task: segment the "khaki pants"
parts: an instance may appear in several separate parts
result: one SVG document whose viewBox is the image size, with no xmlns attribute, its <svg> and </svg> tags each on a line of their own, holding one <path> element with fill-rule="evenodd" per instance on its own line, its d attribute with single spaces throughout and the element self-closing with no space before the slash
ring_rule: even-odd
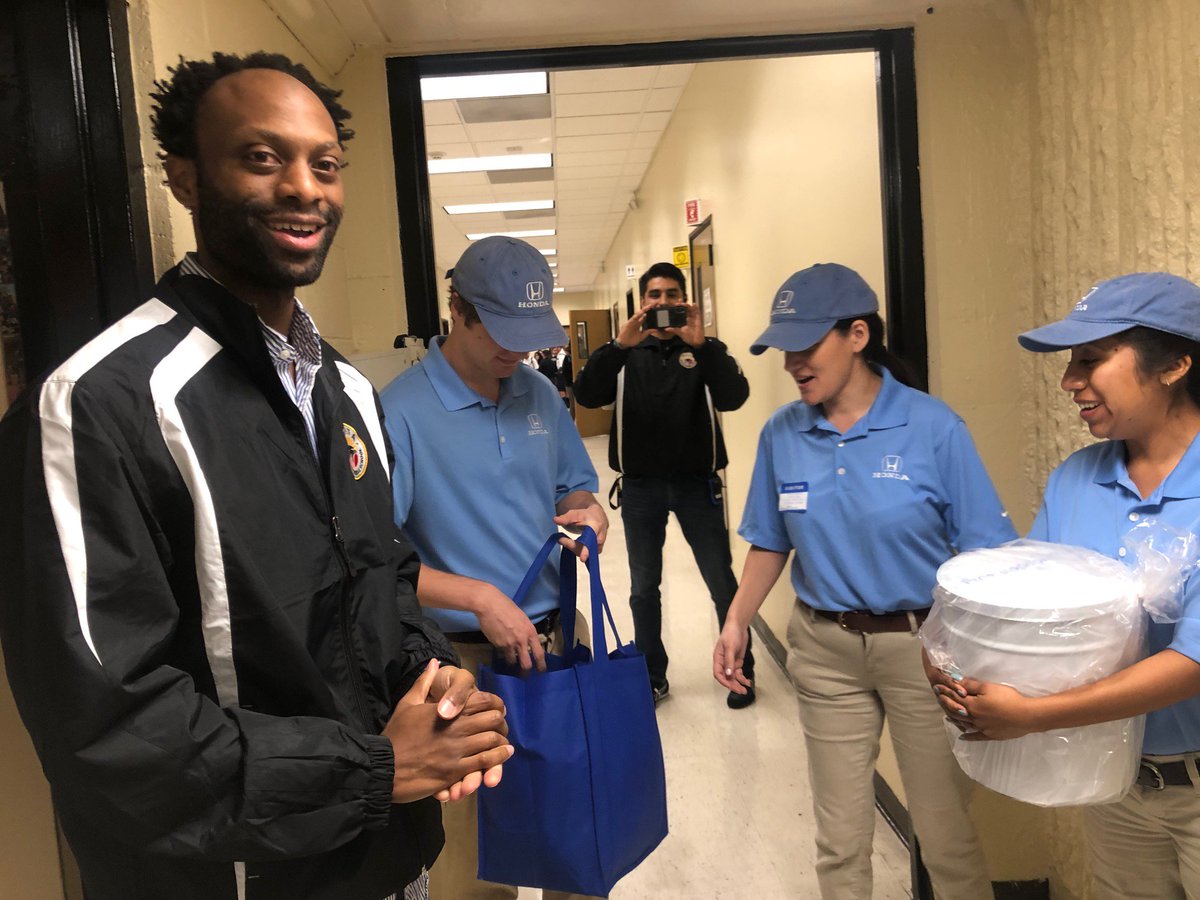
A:
<svg viewBox="0 0 1200 900">
<path fill-rule="evenodd" d="M 462 800 L 441 805 L 446 840 L 445 846 L 430 872 L 430 900 L 514 900 L 518 895 L 517 887 L 479 880 L 476 876 L 478 869 L 478 811 L 476 794 Z M 492 664 L 493 645 L 474 643 L 452 643 L 464 667 L 477 675 L 480 664 Z M 587 620 L 581 613 L 576 616 L 576 639 L 590 646 Z M 545 890 L 541 893 L 545 900 L 584 900 L 584 895 Z M 549 641 L 542 639 L 547 650 L 560 654 L 563 643 L 561 628 L 556 628 Z"/>
<path fill-rule="evenodd" d="M 1086 807 L 1083 813 L 1093 870 L 1093 896 L 1100 900 L 1200 900 L 1200 780 L 1196 768 L 1197 753 L 1149 758 L 1159 761 L 1186 760 L 1193 785 L 1169 786 L 1160 791 L 1134 785 L 1123 799 L 1115 803 Z"/>
<path fill-rule="evenodd" d="M 976 834 L 966 811 L 969 783 L 954 759 L 943 727 L 943 716 L 922 670 L 920 641 L 914 633 L 859 634 L 848 631 L 797 603 L 788 628 L 788 671 L 799 688 L 800 719 L 805 734 L 816 827 L 818 883 L 824 900 L 870 900 L 872 893 L 871 858 L 875 815 L 872 777 L 886 714 L 911 817 L 938 900 L 991 900 L 993 894 Z"/>
</svg>

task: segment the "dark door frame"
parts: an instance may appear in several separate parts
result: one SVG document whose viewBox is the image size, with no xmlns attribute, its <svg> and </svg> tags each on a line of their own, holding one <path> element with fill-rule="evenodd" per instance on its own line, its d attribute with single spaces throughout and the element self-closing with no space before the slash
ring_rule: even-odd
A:
<svg viewBox="0 0 1200 900">
<path fill-rule="evenodd" d="M 427 339 L 438 332 L 437 298 L 441 282 L 435 270 L 431 208 L 419 79 L 424 76 L 537 69 L 571 69 L 664 64 L 867 50 L 876 52 L 884 235 L 886 314 L 890 348 L 913 367 L 920 387 L 928 385 L 924 258 L 918 151 L 915 64 L 913 29 L 907 28 L 804 35 L 720 38 L 690 41 L 536 49 L 390 58 L 386 65 L 409 332 Z"/>
<path fill-rule="evenodd" d="M 0 172 L 8 214 L 22 340 L 29 378 L 57 363 L 149 295 L 154 281 L 136 116 L 132 115 L 132 77 L 125 1 L 116 0 L 14 0 L 0 22 Z"/>
</svg>

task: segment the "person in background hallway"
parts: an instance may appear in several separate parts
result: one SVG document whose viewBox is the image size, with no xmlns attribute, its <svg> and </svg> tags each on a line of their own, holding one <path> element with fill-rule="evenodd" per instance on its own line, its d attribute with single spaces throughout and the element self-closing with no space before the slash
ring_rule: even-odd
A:
<svg viewBox="0 0 1200 900">
<path fill-rule="evenodd" d="M 1115 558 L 1124 554 L 1122 539 L 1134 522 L 1148 518 L 1200 535 L 1200 312 L 1200 285 L 1166 273 L 1137 273 L 1102 282 L 1076 303 L 1065 319 L 1020 335 L 1020 345 L 1033 352 L 1071 351 L 1060 385 L 1071 395 L 1092 435 L 1103 440 L 1071 455 L 1051 475 L 1029 539 L 1082 546 Z M 1174 624 L 1150 623 L 1148 657 L 1110 677 L 1054 695 L 1031 698 L 1005 686 L 965 678 L 959 683 L 930 666 L 929 676 L 951 721 L 968 732 L 966 740 L 1014 739 L 1027 733 L 1082 726 L 1146 714 L 1143 760 L 1136 783 L 1121 801 L 1083 809 L 1093 873 L 1093 895 L 1100 900 L 1177 900 L 1200 897 L 1200 619 L 1200 576 L 1192 573 L 1184 585 L 1182 618 Z"/>
<path fill-rule="evenodd" d="M 456 798 L 496 779 L 510 752 L 499 698 L 478 692 L 436 626 L 422 616 L 414 594 L 418 560 L 392 524 L 388 455 L 376 398 L 365 378 L 320 337 L 293 290 L 316 281 L 342 215 L 344 144 L 352 136 L 337 94 L 281 55 L 260 53 L 181 62 L 156 92 L 153 122 L 173 195 L 192 213 L 197 249 L 164 275 L 151 298 L 32 385 L 0 425 L 0 635 L 12 690 L 43 766 L 89 900 L 218 900 L 244 897 L 377 900 L 421 897 L 442 841 L 437 795 Z"/>
<path fill-rule="evenodd" d="M 698 306 L 687 301 L 684 275 L 676 266 L 665 262 L 652 265 L 640 278 L 641 309 L 625 322 L 614 341 L 597 348 L 575 379 L 575 402 L 589 409 L 616 402 L 608 448 L 610 466 L 621 475 L 616 488 L 625 529 L 631 579 L 631 603 L 637 648 L 645 655 L 655 701 L 660 702 L 669 693 L 668 656 L 662 637 L 662 551 L 669 512 L 674 512 L 709 591 L 721 627 L 736 589 L 719 472 L 728 460 L 716 412 L 740 409 L 749 395 L 748 382 L 722 342 L 705 336 Z M 647 312 L 661 307 L 684 305 L 688 320 L 684 326 L 642 330 Z M 737 710 L 754 703 L 753 657 L 747 645 L 743 671 L 751 683 L 749 690 L 729 692 L 726 705 Z"/>
<path fill-rule="evenodd" d="M 799 389 L 800 399 L 778 409 L 763 428 L 740 532 L 751 545 L 738 590 L 713 654 L 714 677 L 733 692 L 750 686 L 742 668 L 749 624 L 794 552 L 790 576 L 796 600 L 787 632 L 789 673 L 798 687 L 815 813 L 818 879 L 824 900 L 870 900 L 872 839 L 875 820 L 873 775 L 883 721 L 887 718 L 914 827 L 938 900 L 982 900 L 993 896 L 978 841 L 966 809 L 969 786 L 946 741 L 941 712 L 926 685 L 917 630 L 928 612 L 937 567 L 956 552 L 1003 543 L 1016 536 L 962 420 L 942 402 L 908 386 L 904 364 L 885 349 L 876 294 L 856 272 L 839 264 L 818 264 L 788 277 L 772 300 L 770 325 L 750 350 L 757 355 L 772 347 L 784 350 L 784 367 Z"/>
<path fill-rule="evenodd" d="M 573 367 L 571 354 L 568 348 L 562 347 L 558 351 L 555 357 L 557 369 L 556 385 L 559 390 L 559 394 L 568 410 L 571 410 L 573 393 Z"/>
<path fill-rule="evenodd" d="M 537 367 L 539 372 L 553 384 L 557 384 L 558 374 L 558 370 L 553 349 L 545 348 L 538 351 L 538 360 Z"/>
<path fill-rule="evenodd" d="M 520 363 L 527 351 L 561 342 L 564 333 L 551 308 L 552 279 L 543 255 L 524 241 L 495 235 L 470 245 L 452 271 L 450 309 L 453 325 L 448 337 L 434 339 L 424 360 L 397 377 L 381 394 L 387 426 L 397 456 L 392 485 L 397 523 L 416 547 L 422 560 L 417 596 L 450 639 L 464 666 L 474 673 L 497 653 L 523 668 L 545 670 L 545 652 L 564 653 L 555 565 L 548 565 L 519 608 L 511 599 L 546 537 L 558 526 L 577 531 L 590 524 L 601 547 L 607 533 L 607 516 L 594 494 L 599 482 L 579 434 L 552 385 Z M 473 797 L 445 811 L 447 848 L 430 875 L 433 900 L 496 900 L 517 897 L 517 888 L 478 880 L 477 811 Z M 568 898 L 560 892 L 544 892 L 545 897 Z"/>
</svg>

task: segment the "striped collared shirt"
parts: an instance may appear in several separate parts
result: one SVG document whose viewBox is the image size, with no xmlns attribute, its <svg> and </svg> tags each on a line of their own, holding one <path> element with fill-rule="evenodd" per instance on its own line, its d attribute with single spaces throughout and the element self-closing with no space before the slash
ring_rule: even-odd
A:
<svg viewBox="0 0 1200 900">
<path fill-rule="evenodd" d="M 321 365 L 322 357 L 319 334 L 313 321 L 297 298 L 287 336 L 283 335 L 259 319 L 260 330 L 274 367 L 284 389 L 301 414 L 313 455 L 318 456 L 312 395 L 316 374 Z M 185 274 L 217 280 L 201 266 L 193 253 L 187 253 L 179 268 Z"/>
</svg>

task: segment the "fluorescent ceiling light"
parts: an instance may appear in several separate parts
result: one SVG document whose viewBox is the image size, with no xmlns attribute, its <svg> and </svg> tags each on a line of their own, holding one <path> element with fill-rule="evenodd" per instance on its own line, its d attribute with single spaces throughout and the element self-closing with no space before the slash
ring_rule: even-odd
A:
<svg viewBox="0 0 1200 900">
<path fill-rule="evenodd" d="M 474 214 L 513 211 L 540 210 L 550 210 L 554 208 L 554 200 L 530 200 L 528 201 L 513 201 L 469 204 L 447 205 L 443 207 L 446 212 L 451 215 Z"/>
<path fill-rule="evenodd" d="M 546 71 L 479 75 L 428 77 L 420 78 L 422 101 L 448 100 L 516 96 L 548 93 L 548 77 Z"/>
<path fill-rule="evenodd" d="M 553 289 L 553 293 L 560 293 L 565 291 L 565 289 L 561 287 L 554 287 Z"/>
<path fill-rule="evenodd" d="M 525 169 L 542 169 L 552 167 L 552 153 L 530 153 L 528 154 L 512 154 L 500 156 L 490 156 L 432 159 L 428 159 L 428 170 L 430 174 L 438 174 Z"/>
<path fill-rule="evenodd" d="M 558 263 L 556 262 L 549 262 L 548 265 L 551 268 L 557 267 Z"/>
<path fill-rule="evenodd" d="M 540 249 L 540 253 L 546 256 L 553 256 L 557 254 L 556 249 Z"/>
<path fill-rule="evenodd" d="M 518 238 L 545 237 L 553 236 L 557 233 L 555 229 L 536 229 L 532 230 L 467 234 L 466 237 L 472 241 L 494 236 Z"/>
</svg>

